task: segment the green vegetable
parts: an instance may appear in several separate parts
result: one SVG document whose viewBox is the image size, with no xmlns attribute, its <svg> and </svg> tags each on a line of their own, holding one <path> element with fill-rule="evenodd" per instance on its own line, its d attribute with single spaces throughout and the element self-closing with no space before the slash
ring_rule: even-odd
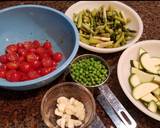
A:
<svg viewBox="0 0 160 128">
<path fill-rule="evenodd" d="M 93 43 L 91 38 L 94 36 L 100 36 L 110 38 L 110 42 L 111 40 L 113 42 L 111 46 L 109 45 L 106 47 L 106 45 L 105 44 L 102 48 L 114 47 L 119 47 L 127 43 L 127 41 L 132 39 L 135 37 L 136 31 L 131 29 L 127 27 L 128 22 L 130 22 L 130 20 L 124 16 L 123 12 L 117 10 L 111 6 L 110 5 L 107 9 L 104 5 L 97 8 L 92 9 L 94 10 L 89 10 L 87 9 L 83 10 L 78 13 L 73 15 L 73 20 L 77 27 L 79 31 L 80 35 L 80 40 L 84 43 L 86 43 L 86 41 L 88 45 L 92 45 L 92 46 L 99 47 L 99 45 L 93 45 L 94 44 L 100 43 L 104 43 L 106 42 L 102 40 L 100 41 L 93 41 Z M 88 43 L 88 39 L 89 40 L 91 40 L 90 43 Z"/>
<path fill-rule="evenodd" d="M 108 70 L 101 62 L 101 61 L 94 59 L 96 58 L 90 57 L 92 58 L 84 58 L 76 62 L 71 65 L 71 70 L 70 68 L 72 78 L 76 81 L 87 86 L 92 86 L 97 85 L 103 82 L 106 78 L 108 74 Z"/>
</svg>

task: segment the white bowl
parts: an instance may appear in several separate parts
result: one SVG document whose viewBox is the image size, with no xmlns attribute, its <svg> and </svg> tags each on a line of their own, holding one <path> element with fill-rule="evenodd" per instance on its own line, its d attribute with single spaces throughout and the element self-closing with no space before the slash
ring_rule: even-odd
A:
<svg viewBox="0 0 160 128">
<path fill-rule="evenodd" d="M 117 48 L 97 48 L 93 46 L 88 45 L 84 43 L 80 42 L 80 46 L 88 50 L 99 53 L 112 53 L 117 52 L 123 50 L 128 47 L 132 45 L 136 42 L 138 41 L 142 34 L 143 30 L 143 24 L 141 19 L 139 15 L 130 7 L 120 2 L 116 1 L 81 1 L 79 2 L 78 2 L 69 7 L 66 11 L 65 14 L 73 20 L 73 13 L 77 13 L 81 11 L 81 10 L 88 9 L 92 10 L 92 9 L 100 7 L 101 5 L 105 5 L 106 7 L 110 5 L 114 7 L 119 10 L 123 11 L 125 16 L 131 19 L 131 21 L 128 25 L 128 27 L 133 29 L 137 31 L 135 38 L 127 42 L 127 44 Z"/>
<path fill-rule="evenodd" d="M 139 48 L 141 47 L 145 49 L 153 56 L 159 56 L 160 58 L 160 40 L 145 40 L 147 41 L 142 41 L 137 43 L 124 51 L 120 57 L 118 64 L 117 71 L 118 78 L 122 89 L 131 102 L 140 110 L 149 116 L 159 121 L 160 121 L 160 114 L 150 112 L 140 101 L 135 100 L 132 96 L 131 91 L 132 91 L 130 85 L 128 81 L 128 78 L 130 74 L 130 68 L 131 68 L 130 64 L 130 60 L 132 59 L 136 60 L 138 57 Z"/>
</svg>

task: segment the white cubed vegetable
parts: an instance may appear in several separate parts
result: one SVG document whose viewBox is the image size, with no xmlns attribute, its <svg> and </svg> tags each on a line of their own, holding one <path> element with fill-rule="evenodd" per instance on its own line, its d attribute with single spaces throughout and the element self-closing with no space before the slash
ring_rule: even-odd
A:
<svg viewBox="0 0 160 128">
<path fill-rule="evenodd" d="M 57 104 L 58 110 L 63 113 L 65 112 L 65 110 L 66 104 Z"/>
<path fill-rule="evenodd" d="M 74 126 L 78 126 L 82 125 L 82 122 L 79 120 L 74 120 Z"/>
<path fill-rule="evenodd" d="M 57 103 L 59 104 L 63 103 L 61 104 L 65 104 L 69 102 L 69 99 L 65 97 L 60 97 L 57 99 Z"/>
<path fill-rule="evenodd" d="M 61 118 L 61 123 L 60 127 L 63 128 L 65 128 L 66 120 L 63 118 Z"/>
<path fill-rule="evenodd" d="M 55 111 L 55 115 L 59 116 L 63 116 L 63 113 L 58 110 L 58 108 L 56 108 Z"/>
<path fill-rule="evenodd" d="M 71 99 L 70 97 L 69 103 L 73 105 L 76 99 L 72 97 Z"/>
<path fill-rule="evenodd" d="M 85 111 L 84 110 L 82 111 L 77 111 L 75 115 L 78 119 L 82 121 L 83 119 L 84 121 L 85 115 Z"/>
<path fill-rule="evenodd" d="M 67 127 L 70 128 L 74 128 L 74 121 L 71 119 L 69 119 L 67 123 Z"/>
<path fill-rule="evenodd" d="M 58 123 L 56 124 L 62 128 L 65 128 L 65 124 L 66 122 L 64 118 L 60 118 L 62 119 L 58 119 L 56 123 Z"/>
<path fill-rule="evenodd" d="M 70 117 L 72 116 L 65 114 L 61 117 L 63 118 L 67 121 L 72 118 Z"/>
</svg>

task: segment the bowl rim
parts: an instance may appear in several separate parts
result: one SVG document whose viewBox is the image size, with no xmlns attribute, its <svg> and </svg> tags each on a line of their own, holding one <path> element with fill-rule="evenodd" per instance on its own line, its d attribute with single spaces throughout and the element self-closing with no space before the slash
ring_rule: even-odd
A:
<svg viewBox="0 0 160 128">
<path fill-rule="evenodd" d="M 83 43 L 80 40 L 79 43 L 80 41 L 80 46 L 83 47 L 83 48 L 93 52 L 100 53 L 112 53 L 120 51 L 126 49 L 128 47 L 129 47 L 135 43 L 139 40 L 143 32 L 143 23 L 141 18 L 137 12 L 131 7 L 127 5 L 122 2 L 118 1 L 81 1 L 77 2 L 69 7 L 65 12 L 66 15 L 68 15 L 68 14 L 72 9 L 77 7 L 80 6 L 82 5 L 80 4 L 87 4 L 95 2 L 111 3 L 109 4 L 113 3 L 118 4 L 122 6 L 131 12 L 135 16 L 138 21 L 138 25 L 139 27 L 138 32 L 135 38 L 129 43 L 120 47 L 116 48 L 97 48 L 93 46 L 91 46 L 87 44 Z"/>
<path fill-rule="evenodd" d="M 89 94 L 89 98 L 90 97 L 93 104 L 93 111 L 87 123 L 86 122 L 86 126 L 90 125 L 94 119 L 96 115 L 96 105 L 95 100 L 91 92 L 84 86 L 78 83 L 74 82 L 61 82 L 63 83 L 59 83 L 55 85 L 48 90 L 47 91 L 44 95 L 41 102 L 41 111 L 40 109 L 42 117 L 44 121 L 48 126 L 50 124 L 47 124 L 45 120 L 43 108 L 44 108 L 44 103 L 46 99 L 46 96 L 50 94 L 48 93 L 51 93 L 54 89 L 58 87 L 67 85 L 71 85 L 79 87 L 88 94 Z"/>
<path fill-rule="evenodd" d="M 54 71 L 44 76 L 40 77 L 36 79 L 25 81 L 19 82 L 15 82 L 3 81 L 3 85 L 0 85 L 2 87 L 19 87 L 32 86 L 32 84 L 36 84 L 40 82 L 44 81 L 54 76 L 56 76 L 66 68 L 70 63 L 76 55 L 77 52 L 79 47 L 79 42 L 78 44 L 79 40 L 78 31 L 76 27 L 70 18 L 69 18 L 60 11 L 50 7 L 42 5 L 27 4 L 25 5 L 18 5 L 10 7 L 5 8 L 1 10 L 0 9 L 0 14 L 11 10 L 22 8 L 37 8 L 44 9 L 50 11 L 59 15 L 63 18 L 69 23 L 73 30 L 75 34 L 73 35 L 75 38 L 75 44 L 74 48 L 71 53 L 70 55 L 62 65 Z"/>
<path fill-rule="evenodd" d="M 135 100 L 130 92 L 129 92 L 124 84 L 120 78 L 121 74 L 121 62 L 124 61 L 124 54 L 125 56 L 128 52 L 129 53 L 130 50 L 141 46 L 142 45 L 146 44 L 150 44 L 154 42 L 154 44 L 159 44 L 160 46 L 160 40 L 142 40 L 144 41 L 140 41 L 135 44 L 132 46 L 126 49 L 121 55 L 118 62 L 117 71 L 118 80 L 123 91 L 128 98 L 136 107 L 137 108 L 142 112 L 146 114 L 148 116 L 156 120 L 160 121 L 160 114 L 158 115 L 154 113 L 149 111 L 145 106 L 141 106 L 137 103 L 140 102 L 142 104 L 140 101 Z"/>
</svg>

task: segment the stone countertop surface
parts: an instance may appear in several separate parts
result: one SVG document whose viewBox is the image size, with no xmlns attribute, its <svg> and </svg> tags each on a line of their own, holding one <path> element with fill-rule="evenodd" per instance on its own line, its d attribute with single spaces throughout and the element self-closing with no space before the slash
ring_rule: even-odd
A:
<svg viewBox="0 0 160 128">
<path fill-rule="evenodd" d="M 61 78 L 65 75 L 63 73 L 60 77 L 50 84 L 38 89 L 24 92 L 20 92 L 5 90 L 1 88 L 0 91 L 0 128 L 47 128 L 47 127 L 42 120 L 40 112 L 40 107 L 42 98 L 46 91 L 54 85 L 61 82 Z M 116 69 L 119 58 L 122 52 L 117 52 L 119 53 L 100 55 L 102 54 L 96 54 L 103 57 L 109 64 L 113 69 L 112 73 L 108 81 L 108 85 L 123 105 L 136 121 L 138 125 L 138 128 L 160 128 L 160 122 L 157 121 L 149 117 L 136 108 L 129 100 L 125 95 L 122 90 L 120 86 L 117 78 Z M 142 19 L 144 26 L 144 31 L 142 36 L 140 40 L 156 39 L 160 39 L 160 1 L 122 1 L 133 8 L 139 14 Z M 77 1 L 5 1 L 0 3 L 0 9 L 16 5 L 23 4 L 36 4 L 45 5 L 59 10 L 63 12 L 69 7 Z M 107 128 L 114 126 L 112 122 L 108 116 L 102 109 L 97 102 L 97 112 Z M 80 48 L 79 47 L 78 55 L 85 53 L 93 53 Z"/>
</svg>

